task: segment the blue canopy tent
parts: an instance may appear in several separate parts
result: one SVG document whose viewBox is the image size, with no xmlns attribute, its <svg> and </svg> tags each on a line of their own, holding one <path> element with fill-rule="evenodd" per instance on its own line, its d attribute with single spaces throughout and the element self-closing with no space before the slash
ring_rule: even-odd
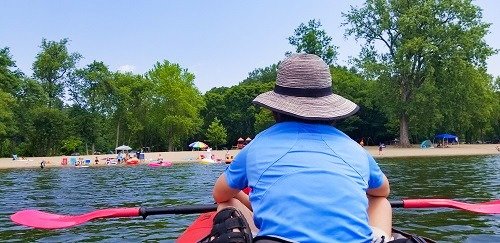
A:
<svg viewBox="0 0 500 243">
<path fill-rule="evenodd" d="M 457 136 L 449 134 L 440 134 L 435 136 L 435 139 L 441 140 L 443 145 L 444 145 L 446 141 L 447 144 L 453 143 L 457 143 L 458 145 L 458 141 L 459 141 Z"/>
</svg>

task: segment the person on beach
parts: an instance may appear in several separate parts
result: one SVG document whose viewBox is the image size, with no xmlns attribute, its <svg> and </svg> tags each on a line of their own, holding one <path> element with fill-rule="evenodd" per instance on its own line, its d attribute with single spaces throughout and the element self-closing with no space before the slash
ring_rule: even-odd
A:
<svg viewBox="0 0 500 243">
<path fill-rule="evenodd" d="M 382 155 L 383 153 L 382 154 L 383 149 L 385 146 L 383 143 L 379 143 L 378 150 L 378 155 Z"/>
<path fill-rule="evenodd" d="M 201 241 L 208 242 L 235 238 L 245 242 L 258 241 L 264 238 L 276 242 L 368 242 L 375 241 L 382 242 L 390 239 L 392 223 L 392 209 L 387 199 L 390 190 L 388 180 L 372 156 L 355 141 L 339 130 L 332 126 L 335 121 L 353 115 L 359 108 L 355 103 L 332 92 L 332 81 L 329 67 L 320 57 L 310 54 L 293 54 L 279 64 L 274 90 L 261 94 L 254 99 L 253 103 L 272 111 L 276 124 L 258 134 L 252 142 L 243 148 L 228 167 L 217 180 L 213 189 L 213 196 L 218 205 L 218 212 L 215 217 L 211 233 Z M 251 190 L 249 196 L 240 191 L 248 186 Z"/>
<path fill-rule="evenodd" d="M 96 155 L 95 159 L 94 163 L 95 161 L 95 165 L 98 165 L 99 161 L 98 157 Z"/>
<path fill-rule="evenodd" d="M 121 152 L 119 152 L 117 156 L 117 160 L 118 164 L 121 164 L 123 159 L 123 153 Z"/>
</svg>

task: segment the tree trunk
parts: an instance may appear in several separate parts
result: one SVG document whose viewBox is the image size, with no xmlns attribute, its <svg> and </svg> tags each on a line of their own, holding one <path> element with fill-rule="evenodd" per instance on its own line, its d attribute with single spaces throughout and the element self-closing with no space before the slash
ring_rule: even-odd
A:
<svg viewBox="0 0 500 243">
<path fill-rule="evenodd" d="M 400 118 L 400 146 L 403 147 L 410 147 L 409 136 L 408 116 L 405 112 Z"/>
<path fill-rule="evenodd" d="M 118 122 L 117 127 L 117 133 L 116 140 L 116 144 L 115 148 L 119 146 L 118 144 L 119 140 L 119 128 L 120 126 Z M 116 151 L 115 152 L 116 154 Z"/>
<path fill-rule="evenodd" d="M 173 151 L 173 142 L 169 141 L 168 144 L 168 150 L 169 152 Z"/>
</svg>

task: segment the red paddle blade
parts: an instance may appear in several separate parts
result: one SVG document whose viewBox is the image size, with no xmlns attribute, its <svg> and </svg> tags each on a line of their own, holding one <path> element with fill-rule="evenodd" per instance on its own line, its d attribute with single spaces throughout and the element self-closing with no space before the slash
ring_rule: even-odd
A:
<svg viewBox="0 0 500 243">
<path fill-rule="evenodd" d="M 94 219 L 103 218 L 126 217 L 134 217 L 140 215 L 139 208 L 117 208 L 115 209 L 104 209 L 80 215 L 70 216 L 53 214 L 40 211 L 36 210 L 26 210 L 20 211 L 14 214 L 10 217 L 13 222 L 23 225 L 35 228 L 46 229 L 55 229 L 71 227 L 77 225 L 81 224 Z"/>
<path fill-rule="evenodd" d="M 500 214 L 500 200 L 496 200 L 488 202 L 480 203 L 473 204 L 460 202 L 448 199 L 407 199 L 403 200 L 404 204 L 404 208 L 436 208 L 443 207 L 460 209 L 478 213 L 489 214 Z"/>
</svg>

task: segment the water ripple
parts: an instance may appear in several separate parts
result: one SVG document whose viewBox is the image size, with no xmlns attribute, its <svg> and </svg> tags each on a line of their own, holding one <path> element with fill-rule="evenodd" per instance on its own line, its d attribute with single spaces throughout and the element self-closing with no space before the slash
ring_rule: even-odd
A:
<svg viewBox="0 0 500 243">
<path fill-rule="evenodd" d="M 225 165 L 204 165 L 193 163 L 157 168 L 152 168 L 145 166 L 127 167 L 69 168 L 31 169 L 13 169 L 0 171 L 0 216 L 0 242 L 7 242 L 172 242 L 198 215 L 165 215 L 151 216 L 144 220 L 139 218 L 102 219 L 92 221 L 80 226 L 58 230 L 36 230 L 17 225 L 10 221 L 9 216 L 16 211 L 31 208 L 61 214 L 80 214 L 99 209 L 117 207 L 157 207 L 175 205 L 204 204 L 212 202 L 211 193 L 212 186 L 220 173 L 225 169 Z M 472 202 L 488 201 L 500 197 L 500 156 L 479 157 L 413 158 L 384 159 L 378 162 L 391 181 L 391 199 L 412 198 L 448 198 Z M 483 239 L 500 235 L 499 217 L 491 215 L 479 215 L 453 209 L 436 209 L 426 210 L 394 209 L 394 224 L 401 229 L 433 238 L 441 242 L 460 242 L 478 238 Z"/>
</svg>

